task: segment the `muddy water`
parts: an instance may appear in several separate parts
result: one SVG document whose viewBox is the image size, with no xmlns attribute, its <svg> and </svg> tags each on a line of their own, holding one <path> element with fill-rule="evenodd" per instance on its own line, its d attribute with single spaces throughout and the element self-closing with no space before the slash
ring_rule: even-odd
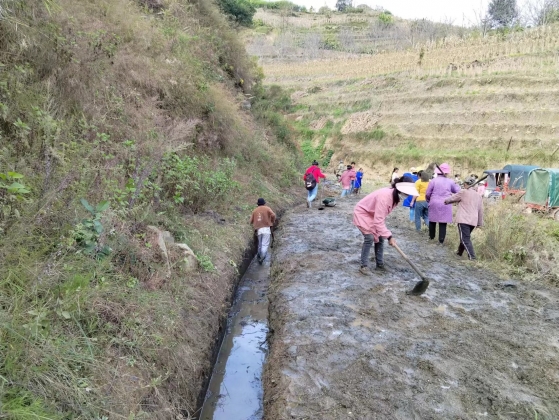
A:
<svg viewBox="0 0 559 420">
<path fill-rule="evenodd" d="M 401 249 L 433 280 L 426 294 L 420 297 L 410 297 L 405 294 L 419 279 L 394 249 L 387 247 L 384 260 L 389 271 L 365 277 L 358 273 L 362 236 L 351 222 L 356 199 L 352 197 L 322 211 L 300 206 L 284 215 L 274 251 L 274 268 L 270 298 L 270 327 L 274 332 L 266 365 L 265 414 L 267 419 L 333 420 L 346 419 L 373 420 L 407 420 L 494 419 L 498 420 L 559 419 L 559 288 L 543 282 L 514 280 L 515 287 L 507 287 L 508 278 L 500 278 L 480 265 L 457 257 L 451 248 L 430 243 L 425 232 L 416 233 L 405 210 L 399 206 L 389 217 L 388 224 Z"/>
<path fill-rule="evenodd" d="M 268 350 L 266 339 L 268 331 L 268 300 L 266 295 L 269 282 L 270 265 L 269 258 L 260 266 L 254 258 L 241 281 L 227 323 L 227 329 L 210 382 L 204 405 L 199 420 L 257 420 L 263 417 L 263 395 L 262 376 L 263 366 Z"/>
</svg>

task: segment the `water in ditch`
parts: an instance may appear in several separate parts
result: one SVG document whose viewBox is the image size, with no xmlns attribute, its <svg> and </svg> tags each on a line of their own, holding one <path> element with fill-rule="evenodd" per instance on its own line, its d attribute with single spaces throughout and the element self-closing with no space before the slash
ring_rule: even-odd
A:
<svg viewBox="0 0 559 420">
<path fill-rule="evenodd" d="M 227 322 L 227 328 L 212 375 L 199 420 L 260 420 L 263 416 L 263 394 L 262 373 L 268 349 L 266 338 L 268 331 L 268 306 L 267 291 L 269 283 L 270 267 L 269 255 L 261 266 L 254 258 L 241 280 Z"/>
</svg>

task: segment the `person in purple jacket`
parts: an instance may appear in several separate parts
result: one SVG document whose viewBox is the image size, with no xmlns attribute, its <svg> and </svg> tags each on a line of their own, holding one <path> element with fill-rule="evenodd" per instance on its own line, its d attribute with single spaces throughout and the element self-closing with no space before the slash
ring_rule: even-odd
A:
<svg viewBox="0 0 559 420">
<path fill-rule="evenodd" d="M 432 241 L 435 237 L 436 233 L 436 224 L 439 223 L 439 244 L 443 245 L 446 235 L 447 224 L 452 222 L 452 206 L 444 203 L 445 199 L 458 192 L 460 188 L 452 179 L 446 178 L 450 171 L 450 166 L 446 163 L 442 163 L 440 167 L 436 169 L 437 177 L 430 181 L 429 185 L 426 192 L 426 201 L 428 202 L 429 220 L 429 236 Z"/>
</svg>

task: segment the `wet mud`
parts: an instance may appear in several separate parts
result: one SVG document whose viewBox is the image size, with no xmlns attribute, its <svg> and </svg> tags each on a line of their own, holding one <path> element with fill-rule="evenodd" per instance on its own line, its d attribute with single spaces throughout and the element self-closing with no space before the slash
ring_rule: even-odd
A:
<svg viewBox="0 0 559 420">
<path fill-rule="evenodd" d="M 417 233 L 407 218 L 407 209 L 397 208 L 387 222 L 400 247 L 433 282 L 421 298 L 404 295 L 419 279 L 394 248 L 385 247 L 385 261 L 389 272 L 366 277 L 358 274 L 362 235 L 352 224 L 352 210 L 358 199 L 352 197 L 322 211 L 301 206 L 284 215 L 276 237 L 272 266 L 270 306 L 271 347 L 265 374 L 265 419 L 287 419 L 559 419 L 559 291 L 549 285 L 502 278 L 476 264 L 457 257 L 450 248 L 429 244 L 426 232 Z"/>
<path fill-rule="evenodd" d="M 253 260 L 240 282 L 227 322 L 227 329 L 214 368 L 203 407 L 199 419 L 204 420 L 260 420 L 263 416 L 263 393 L 262 372 L 268 349 L 267 337 L 268 333 L 268 299 L 266 294 L 270 279 L 270 256 L 261 266 Z"/>
</svg>

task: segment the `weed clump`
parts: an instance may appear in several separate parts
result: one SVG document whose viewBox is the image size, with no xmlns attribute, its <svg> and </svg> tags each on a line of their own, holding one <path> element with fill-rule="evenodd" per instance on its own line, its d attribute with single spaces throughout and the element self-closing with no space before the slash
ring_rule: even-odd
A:
<svg viewBox="0 0 559 420">
<path fill-rule="evenodd" d="M 473 232 L 473 240 L 477 255 L 482 261 L 486 261 L 511 275 L 519 276 L 526 280 L 544 280 L 556 285 L 559 284 L 559 266 L 555 256 L 559 250 L 559 230 L 555 221 L 550 218 L 535 214 L 525 214 L 523 205 L 515 200 L 514 195 L 506 199 L 485 204 L 484 227 Z M 457 232 L 451 229 L 450 234 L 452 243 L 457 246 L 459 240 Z"/>
</svg>

